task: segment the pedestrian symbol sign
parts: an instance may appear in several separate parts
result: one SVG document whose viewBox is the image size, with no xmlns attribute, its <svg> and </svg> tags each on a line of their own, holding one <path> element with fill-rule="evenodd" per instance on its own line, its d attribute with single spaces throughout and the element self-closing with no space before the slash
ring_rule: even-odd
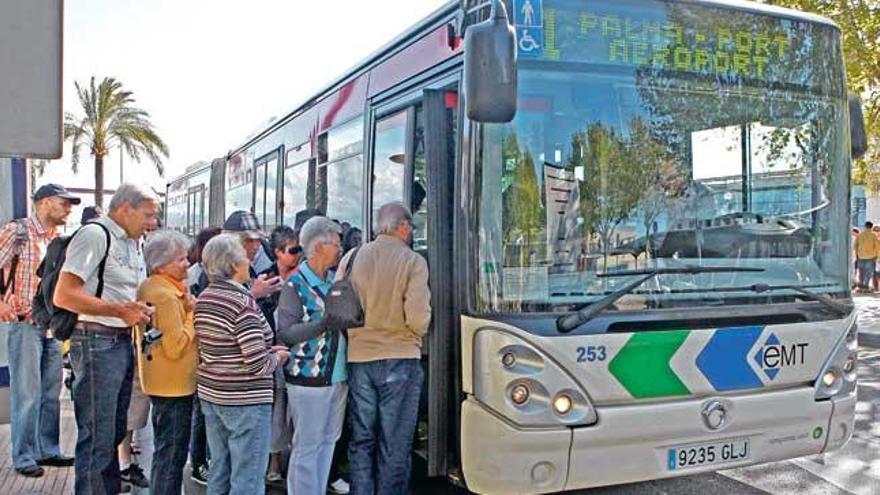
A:
<svg viewBox="0 0 880 495">
<path fill-rule="evenodd" d="M 543 30 L 543 0 L 514 0 L 514 21 L 517 37 L 517 45 L 520 56 L 531 58 L 539 58 L 543 56 L 543 43 L 544 39 Z"/>
<path fill-rule="evenodd" d="M 515 0 L 514 5 L 515 10 L 514 15 L 515 25 L 518 27 L 543 28 L 543 0 Z"/>
</svg>

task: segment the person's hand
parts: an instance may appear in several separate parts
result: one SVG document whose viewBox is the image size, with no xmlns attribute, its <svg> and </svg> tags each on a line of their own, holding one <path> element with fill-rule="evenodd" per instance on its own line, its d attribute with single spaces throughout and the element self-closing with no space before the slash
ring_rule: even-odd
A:
<svg viewBox="0 0 880 495">
<path fill-rule="evenodd" d="M 12 306 L 0 301 L 0 322 L 9 323 L 17 321 L 17 316 Z"/>
<path fill-rule="evenodd" d="M 273 351 L 278 357 L 278 364 L 282 366 L 286 364 L 289 358 L 290 352 L 286 349 L 275 349 L 273 346 Z"/>
<path fill-rule="evenodd" d="M 283 287 L 283 282 L 280 277 L 276 276 L 270 278 L 264 274 L 257 277 L 254 281 L 251 288 L 251 293 L 255 299 L 260 299 L 280 291 Z"/>
<path fill-rule="evenodd" d="M 124 321 L 127 326 L 145 325 L 150 322 L 154 309 L 146 304 L 139 302 L 131 302 L 127 303 L 119 304 L 118 317 Z"/>
<path fill-rule="evenodd" d="M 289 351 L 289 350 L 288 346 L 282 345 L 275 345 L 271 347 L 271 352 L 285 351 Z"/>
</svg>

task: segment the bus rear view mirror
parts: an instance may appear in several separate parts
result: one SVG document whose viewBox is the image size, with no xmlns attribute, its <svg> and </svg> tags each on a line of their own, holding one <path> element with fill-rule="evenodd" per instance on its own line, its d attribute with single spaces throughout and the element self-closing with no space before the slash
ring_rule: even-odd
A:
<svg viewBox="0 0 880 495">
<path fill-rule="evenodd" d="M 487 123 L 506 123 L 511 121 L 516 114 L 517 82 L 517 57 L 515 32 L 509 23 L 505 6 L 500 0 L 493 0 L 492 10 L 489 20 L 468 27 L 465 36 L 464 72 L 467 116 L 473 121 Z"/>
<path fill-rule="evenodd" d="M 850 93 L 848 97 L 851 138 L 851 153 L 852 159 L 856 160 L 861 158 L 866 154 L 868 145 L 864 117 L 861 100 L 857 95 Z"/>
</svg>

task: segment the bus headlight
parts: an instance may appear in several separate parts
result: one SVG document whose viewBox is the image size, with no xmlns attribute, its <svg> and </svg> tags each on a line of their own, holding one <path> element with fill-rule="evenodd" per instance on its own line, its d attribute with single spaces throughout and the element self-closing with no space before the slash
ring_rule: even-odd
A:
<svg viewBox="0 0 880 495">
<path fill-rule="evenodd" d="M 825 387 L 830 388 L 834 386 L 837 382 L 838 376 L 833 369 L 828 371 L 823 375 L 822 380 L 822 385 Z"/>
<path fill-rule="evenodd" d="M 508 332 L 492 328 L 483 328 L 476 333 L 474 344 L 474 393 L 476 399 L 494 411 L 520 426 L 531 427 L 567 426 L 592 424 L 597 421 L 596 413 L 583 387 L 562 367 L 527 341 Z"/>
<path fill-rule="evenodd" d="M 819 400 L 829 399 L 834 396 L 851 394 L 855 389 L 857 380 L 857 355 L 858 341 L 857 336 L 858 330 L 854 319 L 852 323 L 845 334 L 841 337 L 816 379 L 814 399 Z"/>
<path fill-rule="evenodd" d="M 573 403 L 570 397 L 566 393 L 562 393 L 555 398 L 553 404 L 555 412 L 560 415 L 565 415 L 569 413 L 573 407 Z"/>
<path fill-rule="evenodd" d="M 510 393 L 511 399 L 515 405 L 522 405 L 528 400 L 530 395 L 529 390 L 527 386 L 523 384 L 519 384 L 514 386 Z"/>
</svg>

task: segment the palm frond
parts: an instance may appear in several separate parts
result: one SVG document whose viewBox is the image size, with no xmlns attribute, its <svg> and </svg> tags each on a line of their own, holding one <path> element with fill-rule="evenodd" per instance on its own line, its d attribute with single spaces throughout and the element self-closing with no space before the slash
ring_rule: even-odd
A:
<svg viewBox="0 0 880 495">
<path fill-rule="evenodd" d="M 155 164 L 160 176 L 164 174 L 163 157 L 167 158 L 169 154 L 168 146 L 159 136 L 152 123 L 148 112 L 135 106 L 135 99 L 132 92 L 124 89 L 121 82 L 111 77 L 105 77 L 98 83 L 93 75 L 87 87 L 75 82 L 78 97 L 84 116 L 80 118 L 70 114 L 65 115 L 64 138 L 71 141 L 72 167 L 75 172 L 79 164 L 81 148 L 88 145 L 93 156 L 103 156 L 117 146 L 136 162 L 145 157 Z"/>
</svg>

